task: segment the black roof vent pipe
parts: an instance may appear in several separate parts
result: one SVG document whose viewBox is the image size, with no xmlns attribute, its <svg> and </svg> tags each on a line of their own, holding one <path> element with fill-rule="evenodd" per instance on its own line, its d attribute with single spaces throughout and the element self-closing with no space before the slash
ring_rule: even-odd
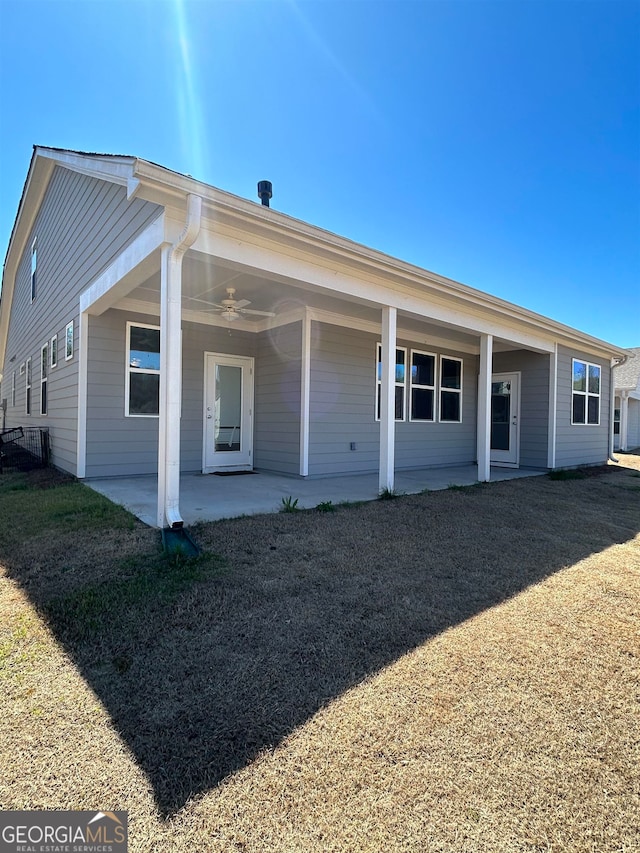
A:
<svg viewBox="0 0 640 853">
<path fill-rule="evenodd" d="M 259 181 L 257 185 L 257 189 L 259 198 L 260 198 L 263 206 L 269 207 L 269 200 L 272 196 L 272 182 L 264 180 L 266 181 Z"/>
</svg>

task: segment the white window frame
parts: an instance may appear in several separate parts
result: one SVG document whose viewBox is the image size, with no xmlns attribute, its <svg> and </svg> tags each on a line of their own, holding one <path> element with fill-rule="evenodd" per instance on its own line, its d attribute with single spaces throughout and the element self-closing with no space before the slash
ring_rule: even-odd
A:
<svg viewBox="0 0 640 853">
<path fill-rule="evenodd" d="M 40 415 L 48 415 L 48 371 L 49 354 L 48 349 L 49 345 L 47 341 L 41 348 L 40 367 L 41 376 L 40 377 L 41 386 L 40 401 Z"/>
<path fill-rule="evenodd" d="M 33 303 L 37 294 L 37 237 L 33 242 L 31 248 L 31 264 L 30 285 L 31 303 Z"/>
<path fill-rule="evenodd" d="M 73 320 L 69 323 L 68 323 L 65 329 L 65 361 L 69 361 L 73 358 L 74 342 L 74 322 Z"/>
<path fill-rule="evenodd" d="M 23 363 L 21 363 L 19 370 L 19 375 L 22 376 L 23 376 L 25 372 L 25 368 L 26 364 L 24 361 Z"/>
<path fill-rule="evenodd" d="M 151 413 L 130 413 L 129 409 L 130 399 L 130 377 L 132 373 L 152 375 L 160 375 L 160 370 L 155 370 L 147 368 L 132 368 L 130 365 L 130 347 L 131 327 L 150 329 L 160 331 L 160 326 L 138 322 L 127 321 L 126 326 L 125 381 L 125 416 L 133 418 L 159 418 L 159 412 L 155 414 Z"/>
<path fill-rule="evenodd" d="M 16 371 L 14 370 L 12 374 L 11 398 L 11 406 L 15 408 L 16 402 Z"/>
<path fill-rule="evenodd" d="M 463 416 L 463 398 L 462 394 L 464 385 L 464 362 L 462 358 L 454 356 L 440 354 L 440 367 L 438 375 L 438 419 L 440 423 L 461 423 Z M 443 387 L 442 382 L 442 373 L 443 365 L 445 360 L 454 361 L 460 363 L 460 389 Z M 442 393 L 457 393 L 459 396 L 459 418 L 455 420 L 442 418 Z"/>
<path fill-rule="evenodd" d="M 32 403 L 31 361 L 31 357 L 26 359 L 25 366 L 25 415 L 31 415 Z"/>
<path fill-rule="evenodd" d="M 395 422 L 402 422 L 406 421 L 407 405 L 406 381 L 408 364 L 407 359 L 407 355 L 408 351 L 406 347 L 396 347 L 396 356 L 395 365 L 399 364 L 397 356 L 398 352 L 404 352 L 404 380 L 401 382 L 395 381 L 394 388 L 400 387 L 403 389 L 402 410 L 402 416 L 399 418 L 394 418 Z M 380 422 L 380 414 L 378 402 L 381 398 L 381 376 L 379 376 L 378 365 L 382 363 L 382 343 L 378 342 L 376 346 L 376 359 L 375 368 L 376 384 L 374 406 L 374 411 L 375 421 Z M 394 413 L 395 411 L 395 390 L 394 392 Z"/>
<path fill-rule="evenodd" d="M 600 425 L 602 390 L 602 366 L 598 364 L 589 362 L 585 359 L 579 358 L 572 358 L 571 369 L 571 394 L 570 413 L 572 426 L 581 426 L 596 427 Z M 574 367 L 576 363 L 585 365 L 585 391 L 576 391 L 573 386 L 574 382 Z M 575 421 L 573 401 L 574 395 L 585 397 L 585 404 L 584 408 L 585 416 L 585 421 Z M 590 368 L 596 368 L 598 371 L 598 380 L 599 390 L 597 394 L 589 391 L 589 372 Z M 598 402 L 598 412 L 597 421 L 593 423 L 589 422 L 589 398 L 597 398 Z"/>
<path fill-rule="evenodd" d="M 409 414 L 409 421 L 416 423 L 434 423 L 436 420 L 438 408 L 437 381 L 438 377 L 438 357 L 436 353 L 412 349 L 410 353 L 409 372 L 409 398 L 408 402 Z M 433 370 L 433 385 L 425 385 L 413 382 L 413 358 L 414 354 L 425 356 L 432 357 L 434 361 Z M 420 390 L 431 390 L 433 394 L 433 408 L 431 419 L 419 418 L 414 418 L 413 413 L 413 389 Z"/>
<path fill-rule="evenodd" d="M 54 369 L 57 365 L 58 361 L 57 352 L 58 354 L 57 341 L 57 333 L 51 337 L 50 342 L 50 368 Z"/>
</svg>

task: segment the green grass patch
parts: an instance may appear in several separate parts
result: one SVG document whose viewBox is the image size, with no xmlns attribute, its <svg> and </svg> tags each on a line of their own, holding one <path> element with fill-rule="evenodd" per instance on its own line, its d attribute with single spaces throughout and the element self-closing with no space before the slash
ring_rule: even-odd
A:
<svg viewBox="0 0 640 853">
<path fill-rule="evenodd" d="M 75 641 L 85 640 L 100 634 L 117 632 L 119 625 L 125 626 L 144 623 L 144 614 L 156 614 L 172 605 L 196 584 L 223 573 L 227 567 L 227 560 L 208 553 L 192 559 L 177 555 L 159 554 L 128 558 L 121 563 L 111 580 L 87 585 L 50 601 L 43 608 L 48 619 L 56 625 L 56 631 Z"/>
<path fill-rule="evenodd" d="M 395 489 L 384 488 L 379 492 L 378 499 L 381 500 L 393 500 L 399 496 Z"/>
<path fill-rule="evenodd" d="M 451 483 L 447 486 L 447 490 L 453 491 L 464 492 L 478 491 L 486 486 L 486 483 L 478 481 L 474 483 L 466 485 L 462 485 Z"/>
<path fill-rule="evenodd" d="M 569 469 L 563 470 L 551 471 L 547 474 L 548 478 L 554 481 L 561 481 L 585 479 L 587 476 L 585 472 L 579 469 Z"/>
<path fill-rule="evenodd" d="M 293 499 L 293 496 L 288 496 L 286 497 L 282 497 L 281 502 L 280 512 L 285 513 L 293 513 L 299 511 L 298 502 L 298 498 Z"/>
<path fill-rule="evenodd" d="M 106 498 L 81 483 L 70 481 L 44 488 L 33 488 L 27 474 L 12 474 L 0 476 L 0 517 L 4 518 L 0 532 L 0 542 L 20 541 L 31 533 L 59 529 L 70 531 L 89 529 L 93 530 L 102 529 L 133 530 L 136 523 L 135 517 L 121 507 L 112 503 Z"/>
</svg>

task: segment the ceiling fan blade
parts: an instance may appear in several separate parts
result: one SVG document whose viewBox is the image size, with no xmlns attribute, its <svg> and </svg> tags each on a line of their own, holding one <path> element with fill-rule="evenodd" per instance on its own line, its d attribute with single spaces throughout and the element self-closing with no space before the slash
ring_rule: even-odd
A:
<svg viewBox="0 0 640 853">
<path fill-rule="evenodd" d="M 276 316 L 274 312 L 263 311 L 259 310 L 243 308 L 237 308 L 236 306 L 236 310 L 243 314 L 248 314 L 260 316 L 270 317 L 274 317 Z"/>
<path fill-rule="evenodd" d="M 251 304 L 251 301 L 246 299 L 240 299 L 242 300 L 237 300 L 233 306 L 237 309 L 243 308 Z"/>
</svg>

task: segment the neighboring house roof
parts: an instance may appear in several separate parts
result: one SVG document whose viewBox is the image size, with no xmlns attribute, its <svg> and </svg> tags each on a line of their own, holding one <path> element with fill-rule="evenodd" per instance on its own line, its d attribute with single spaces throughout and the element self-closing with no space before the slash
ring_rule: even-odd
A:
<svg viewBox="0 0 640 853">
<path fill-rule="evenodd" d="M 183 205 L 188 193 L 202 197 L 203 216 L 243 230 L 248 242 L 277 239 L 293 255 L 330 258 L 333 265 L 346 267 L 366 283 L 382 279 L 392 288 L 408 288 L 430 304 L 445 303 L 453 308 L 470 308 L 488 318 L 494 317 L 545 336 L 557 342 L 618 359 L 624 357 L 624 350 L 609 343 L 512 303 L 385 254 L 282 213 L 200 182 L 191 177 L 131 156 L 79 152 L 71 150 L 35 146 L 6 256 L 0 300 L 0 368 L 4 358 L 9 311 L 16 269 L 54 169 L 58 166 L 126 187 L 127 198 L 139 197 L 174 210 Z"/>
<path fill-rule="evenodd" d="M 627 361 L 614 368 L 614 379 L 615 389 L 625 390 L 640 391 L 640 347 L 634 347 L 624 351 L 629 355 Z"/>
</svg>

